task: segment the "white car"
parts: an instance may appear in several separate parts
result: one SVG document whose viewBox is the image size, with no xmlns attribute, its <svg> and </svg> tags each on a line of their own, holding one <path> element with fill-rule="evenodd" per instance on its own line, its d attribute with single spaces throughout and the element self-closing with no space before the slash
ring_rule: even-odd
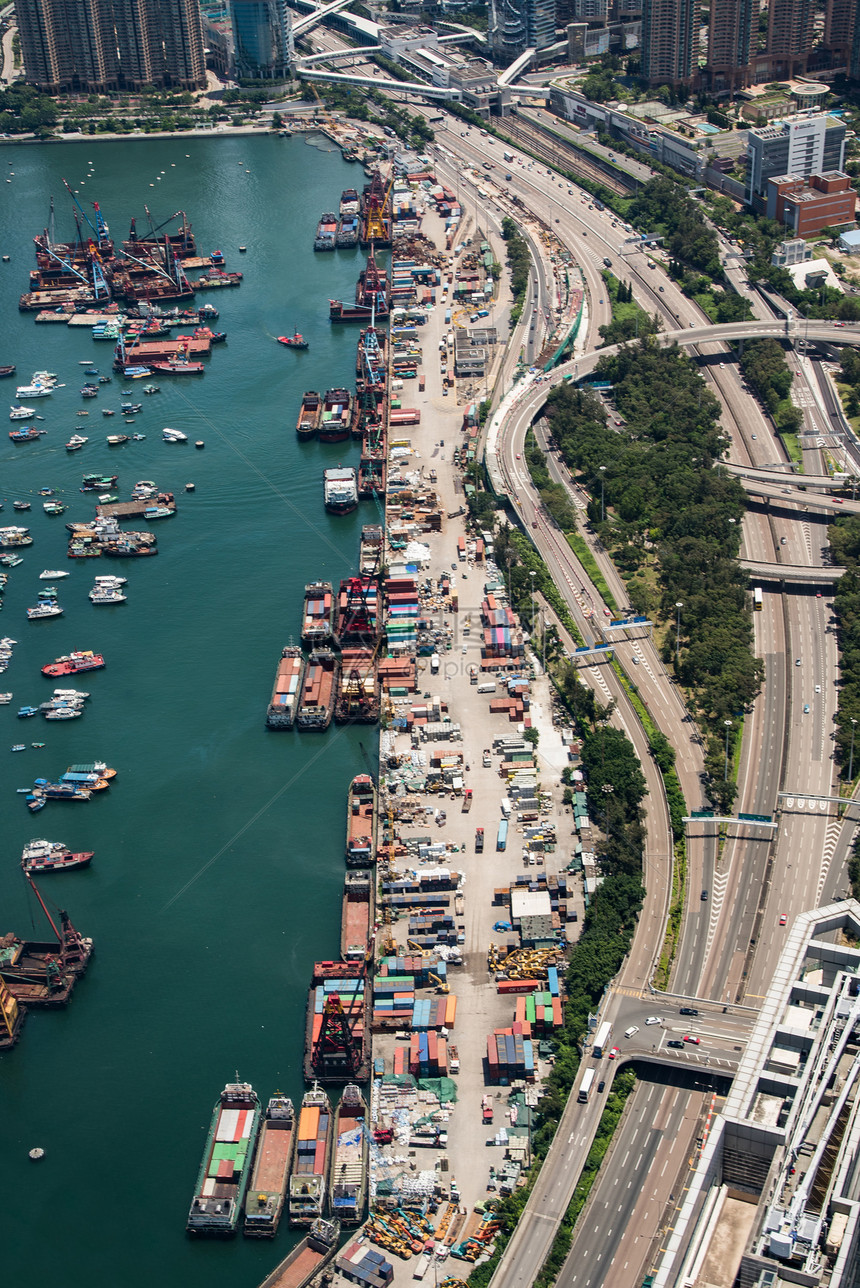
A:
<svg viewBox="0 0 860 1288">
<path fill-rule="evenodd" d="M 646 1026 L 658 1024 L 662 1024 L 662 1018 L 657 1016 L 648 1016 L 645 1021 Z"/>
<path fill-rule="evenodd" d="M 626 1029 L 624 1034 L 625 1038 L 630 1038 L 640 1031 L 638 1026 L 631 1026 Z"/>
</svg>

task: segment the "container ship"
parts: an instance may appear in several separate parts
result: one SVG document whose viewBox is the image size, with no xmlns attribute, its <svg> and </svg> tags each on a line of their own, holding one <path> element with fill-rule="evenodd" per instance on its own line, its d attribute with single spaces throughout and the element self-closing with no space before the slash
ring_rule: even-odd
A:
<svg viewBox="0 0 860 1288">
<path fill-rule="evenodd" d="M 332 1136 L 332 1113 L 330 1101 L 324 1090 L 316 1084 L 304 1094 L 299 1117 L 294 1165 L 289 1182 L 288 1212 L 290 1225 L 309 1225 L 324 1214 L 327 1206 L 327 1178 Z"/>
<path fill-rule="evenodd" d="M 350 1082 L 344 1089 L 335 1117 L 334 1147 L 332 1151 L 330 1189 L 330 1206 L 332 1214 L 344 1225 L 359 1225 L 363 1219 L 367 1195 L 369 1141 L 367 1118 L 367 1106 L 359 1086 Z"/>
<path fill-rule="evenodd" d="M 358 487 L 356 470 L 352 467 L 336 467 L 324 471 L 324 499 L 325 509 L 330 513 L 340 515 L 352 512 L 358 506 Z"/>
<path fill-rule="evenodd" d="M 340 724 L 349 723 L 361 723 L 372 724 L 378 721 L 380 713 L 380 697 L 376 649 L 360 648 L 344 648 L 341 658 L 341 677 L 335 709 L 335 721 Z"/>
<path fill-rule="evenodd" d="M 312 1222 L 307 1236 L 298 1243 L 287 1256 L 260 1284 L 259 1288 L 306 1288 L 317 1276 L 334 1256 L 338 1246 L 340 1228 L 338 1224 L 318 1218 Z"/>
<path fill-rule="evenodd" d="M 335 322 L 359 321 L 372 323 L 388 316 L 390 308 L 390 292 L 387 272 L 377 265 L 372 246 L 366 265 L 360 272 L 355 291 L 355 302 L 351 304 L 341 301 L 330 299 L 330 321 Z"/>
<path fill-rule="evenodd" d="M 301 701 L 296 722 L 299 729 L 307 731 L 323 731 L 328 728 L 333 717 L 340 671 L 340 661 L 336 654 L 329 649 L 315 649 L 310 655 L 306 669 Z"/>
<path fill-rule="evenodd" d="M 375 646 L 381 633 L 378 598 L 378 587 L 376 579 L 371 576 L 350 577 L 341 581 L 336 603 L 335 634 L 342 647 L 353 645 Z"/>
<path fill-rule="evenodd" d="M 295 1123 L 293 1102 L 290 1098 L 277 1093 L 268 1102 L 258 1141 L 245 1207 L 244 1234 L 249 1237 L 270 1238 L 276 1234 L 284 1205 L 289 1174 L 295 1153 Z"/>
<path fill-rule="evenodd" d="M 338 224 L 338 218 L 333 212 L 326 212 L 322 216 L 318 224 L 313 245 L 314 251 L 319 252 L 334 251 L 336 247 L 336 240 Z"/>
<path fill-rule="evenodd" d="M 305 585 L 304 607 L 301 638 L 304 645 L 310 649 L 328 645 L 332 639 L 333 588 L 331 582 L 316 582 Z"/>
<path fill-rule="evenodd" d="M 225 1086 L 215 1106 L 186 1227 L 188 1233 L 194 1235 L 229 1237 L 236 1233 L 239 1216 L 245 1197 L 259 1124 L 260 1110 L 259 1100 L 250 1084 L 236 1082 Z"/>
<path fill-rule="evenodd" d="M 317 436 L 319 428 L 322 406 L 319 394 L 315 391 L 306 391 L 303 397 L 302 403 L 296 426 L 297 437 L 301 440 L 308 440 Z"/>
<path fill-rule="evenodd" d="M 302 692 L 305 667 L 305 662 L 301 647 L 288 646 L 283 649 L 277 672 L 270 702 L 267 710 L 266 723 L 267 727 L 278 730 L 291 728 L 295 721 Z"/>
<path fill-rule="evenodd" d="M 307 1082 L 317 1081 L 329 1084 L 341 1084 L 366 1081 L 370 1070 L 370 1039 L 368 1010 L 371 992 L 366 986 L 365 962 L 323 961 L 315 963 L 308 997 L 303 1071 Z"/>
<path fill-rule="evenodd" d="M 375 863 L 377 822 L 376 811 L 376 788 L 372 778 L 367 774 L 355 776 L 350 785 L 348 796 L 345 855 L 347 866 L 353 868 L 369 868 Z"/>
<path fill-rule="evenodd" d="M 343 388 L 336 388 L 325 391 L 318 429 L 318 437 L 321 442 L 335 442 L 344 441 L 350 437 L 353 408 L 353 399 L 348 390 Z"/>
<path fill-rule="evenodd" d="M 344 961 L 359 962 L 364 960 L 372 935 L 375 887 L 373 871 L 366 867 L 348 870 L 345 875 L 342 905 L 341 940 L 341 955 Z"/>
</svg>

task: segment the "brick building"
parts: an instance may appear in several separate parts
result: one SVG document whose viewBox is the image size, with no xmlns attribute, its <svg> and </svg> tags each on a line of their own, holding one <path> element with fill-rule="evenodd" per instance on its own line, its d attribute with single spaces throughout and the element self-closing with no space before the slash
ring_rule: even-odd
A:
<svg viewBox="0 0 860 1288">
<path fill-rule="evenodd" d="M 771 178 L 768 183 L 767 215 L 791 230 L 796 238 L 804 238 L 816 235 L 827 226 L 840 227 L 854 222 L 857 196 L 847 175 L 839 171 L 812 175 L 807 180 L 786 176 Z"/>
</svg>

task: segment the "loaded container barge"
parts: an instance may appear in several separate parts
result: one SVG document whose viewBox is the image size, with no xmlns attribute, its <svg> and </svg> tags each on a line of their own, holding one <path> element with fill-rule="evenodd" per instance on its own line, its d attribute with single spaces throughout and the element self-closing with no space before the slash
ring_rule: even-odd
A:
<svg viewBox="0 0 860 1288">
<path fill-rule="evenodd" d="M 289 1174 L 295 1153 L 295 1120 L 293 1103 L 289 1097 L 277 1094 L 269 1100 L 260 1132 L 245 1208 L 244 1233 L 248 1237 L 271 1238 L 276 1234 L 284 1205 Z"/>
<path fill-rule="evenodd" d="M 313 246 L 315 252 L 335 251 L 336 246 L 336 240 L 338 225 L 338 218 L 333 212 L 324 212 L 318 224 Z"/>
<path fill-rule="evenodd" d="M 305 588 L 303 620 L 301 638 L 304 645 L 308 648 L 313 648 L 328 645 L 332 639 L 333 588 L 331 582 L 316 582 L 307 584 Z"/>
<path fill-rule="evenodd" d="M 365 962 L 324 961 L 315 963 L 308 997 L 304 1065 L 305 1080 L 331 1084 L 366 1081 L 370 1071 L 370 1046 L 369 1017 L 370 991 L 366 986 Z"/>
<path fill-rule="evenodd" d="M 267 727 L 278 730 L 291 728 L 295 721 L 301 696 L 305 670 L 305 661 L 300 647 L 288 646 L 283 649 L 276 676 L 266 718 Z"/>
<path fill-rule="evenodd" d="M 332 1113 L 330 1101 L 324 1090 L 316 1084 L 304 1094 L 299 1119 L 294 1164 L 289 1183 L 289 1220 L 291 1225 L 309 1225 L 324 1214 L 327 1206 L 327 1180 L 332 1134 Z"/>
<path fill-rule="evenodd" d="M 355 868 L 369 868 L 376 860 L 376 787 L 370 775 L 364 774 L 355 777 L 350 785 L 348 797 L 346 839 L 345 854 L 347 866 Z"/>
<path fill-rule="evenodd" d="M 320 442 L 337 442 L 344 441 L 350 437 L 353 408 L 353 397 L 346 388 L 333 388 L 325 392 L 318 432 Z"/>
<path fill-rule="evenodd" d="M 319 1218 L 312 1221 L 308 1235 L 297 1244 L 283 1261 L 260 1284 L 259 1288 L 306 1288 L 336 1254 L 339 1237 L 339 1225 Z"/>
<path fill-rule="evenodd" d="M 358 1085 L 349 1083 L 344 1089 L 335 1122 L 335 1138 L 331 1165 L 330 1202 L 332 1214 L 344 1225 L 358 1225 L 362 1221 L 366 1205 L 369 1149 L 366 1102 Z"/>
<path fill-rule="evenodd" d="M 249 1083 L 226 1084 L 215 1106 L 186 1227 L 188 1233 L 194 1235 L 229 1237 L 236 1233 L 240 1211 L 244 1202 L 259 1124 L 260 1112 L 259 1099 Z"/>
<path fill-rule="evenodd" d="M 298 728 L 304 730 L 323 731 L 329 727 L 333 716 L 340 670 L 340 659 L 330 649 L 317 649 L 312 652 L 308 661 L 297 720 Z"/>
</svg>

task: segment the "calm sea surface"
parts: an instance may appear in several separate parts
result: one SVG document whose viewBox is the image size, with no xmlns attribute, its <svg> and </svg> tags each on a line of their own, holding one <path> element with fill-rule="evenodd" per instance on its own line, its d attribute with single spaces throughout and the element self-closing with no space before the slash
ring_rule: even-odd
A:
<svg viewBox="0 0 860 1288">
<path fill-rule="evenodd" d="M 0 713 L 0 933 L 51 937 L 18 867 L 22 845 L 38 835 L 97 852 L 91 870 L 43 878 L 42 895 L 95 941 L 95 956 L 66 1011 L 30 1013 L 18 1048 L 0 1057 L 3 1274 L 9 1284 L 97 1288 L 254 1288 L 295 1238 L 285 1225 L 274 1244 L 188 1242 L 184 1228 L 213 1104 L 237 1071 L 265 1100 L 276 1088 L 300 1099 L 304 1006 L 311 962 L 338 954 L 346 785 L 376 752 L 376 731 L 331 729 L 325 736 L 267 732 L 264 716 L 281 647 L 299 637 L 303 586 L 314 578 L 337 580 L 355 570 L 361 524 L 379 518 L 368 502 L 348 517 L 327 517 L 321 500 L 324 466 L 357 461 L 357 445 L 298 444 L 294 429 L 303 390 L 354 384 L 355 327 L 330 327 L 328 297 L 352 298 L 360 252 L 313 255 L 313 235 L 321 211 L 336 208 L 342 188 L 363 183 L 361 169 L 298 139 L 228 137 L 0 149 L 0 283 L 0 363 L 16 362 L 19 375 L 0 384 L 3 410 L 36 369 L 53 370 L 67 386 L 35 404 L 49 433 L 37 443 L 15 446 L 0 436 L 0 522 L 29 524 L 35 541 L 9 575 L 0 629 L 20 642 L 0 686 L 15 696 Z M 46 225 L 54 196 L 57 239 L 74 238 L 72 204 L 60 180 L 67 178 L 88 214 L 97 200 L 117 242 L 136 215 L 140 231 L 184 208 L 203 254 L 217 247 L 245 278 L 240 288 L 198 295 L 217 306 L 228 341 L 214 349 L 203 378 L 162 378 L 134 426 L 147 440 L 110 449 L 104 437 L 125 427 L 99 409 L 120 404 L 121 377 L 84 403 L 82 358 L 109 375 L 113 348 L 82 330 L 40 325 L 16 308 L 34 262 L 32 238 Z M 160 554 L 146 561 L 67 561 L 65 520 L 92 518 L 94 495 L 79 492 L 82 473 L 118 473 L 121 498 L 142 478 L 177 493 L 178 516 L 156 524 Z M 78 681 L 92 696 L 83 719 L 66 723 L 16 720 L 17 706 L 44 701 L 53 687 L 38 668 L 60 654 L 84 647 L 104 652 L 107 668 Z M 15 789 L 93 758 L 119 770 L 111 791 L 85 804 L 52 803 L 32 817 Z M 59 587 L 63 618 L 28 623 L 42 568 L 69 569 Z M 127 575 L 127 604 L 94 608 L 87 597 L 95 573 Z M 63 518 L 45 516 L 37 492 L 51 486 L 70 506 Z M 311 342 L 306 353 L 288 352 L 274 338 L 297 327 Z M 162 442 L 165 424 L 187 432 L 188 446 Z M 90 437 L 79 454 L 63 450 L 72 431 Z M 32 498 L 31 512 L 16 516 L 12 501 Z M 34 1145 L 47 1151 L 40 1165 L 27 1159 Z"/>
</svg>

